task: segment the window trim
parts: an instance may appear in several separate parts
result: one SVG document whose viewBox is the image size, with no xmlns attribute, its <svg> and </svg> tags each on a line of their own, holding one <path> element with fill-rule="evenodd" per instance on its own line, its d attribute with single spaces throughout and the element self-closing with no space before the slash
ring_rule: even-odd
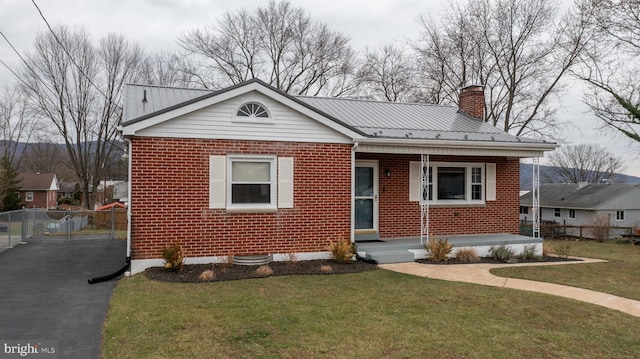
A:
<svg viewBox="0 0 640 359">
<path fill-rule="evenodd" d="M 429 205 L 459 206 L 476 205 L 485 205 L 487 201 L 487 163 L 477 162 L 429 162 L 430 172 L 430 176 L 431 180 L 429 184 L 431 189 Z M 446 167 L 465 168 L 465 199 L 445 199 L 441 200 L 437 199 L 438 179 L 438 169 Z M 472 186 L 479 183 L 472 183 L 473 168 L 480 168 L 481 174 L 480 190 L 481 198 L 476 200 L 472 199 Z M 418 176 L 421 176 L 422 170 L 418 164 Z M 417 196 L 424 196 L 421 187 Z M 411 161 L 418 163 L 418 161 Z"/>
<path fill-rule="evenodd" d="M 25 193 L 25 201 L 28 202 L 33 202 L 34 200 L 34 193 L 31 191 Z"/>
<path fill-rule="evenodd" d="M 560 208 L 554 208 L 554 218 L 561 218 L 562 216 L 562 209 Z"/>
<path fill-rule="evenodd" d="M 226 191 L 228 195 L 226 197 L 226 208 L 230 211 L 239 210 L 237 211 L 257 210 L 276 211 L 278 202 L 277 193 L 276 158 L 276 156 L 264 155 L 228 155 L 226 161 Z M 232 177 L 232 166 L 234 162 L 262 162 L 269 163 L 270 167 L 270 177 L 269 181 L 270 201 L 269 203 L 232 203 L 233 192 L 232 189 L 233 184 Z"/>
<path fill-rule="evenodd" d="M 569 210 L 568 217 L 570 219 L 576 219 L 576 213 L 575 209 L 569 209 L 568 212 Z"/>
<path fill-rule="evenodd" d="M 258 101 L 247 101 L 239 105 L 236 109 L 233 114 L 232 122 L 248 123 L 253 124 L 275 124 L 272 117 L 271 111 L 265 105 Z M 237 115 L 243 107 L 250 104 L 256 104 L 263 108 L 267 112 L 267 117 L 257 117 L 253 115 L 251 116 L 243 116 Z"/>
<path fill-rule="evenodd" d="M 623 210 L 616 210 L 616 221 L 624 221 L 625 219 L 625 211 Z"/>
<path fill-rule="evenodd" d="M 227 205 L 229 196 L 227 183 L 228 165 L 228 155 L 209 155 L 209 200 L 208 209 L 224 209 L 228 213 L 275 213 L 281 209 L 290 209 L 295 208 L 295 199 L 294 195 L 295 179 L 295 161 L 294 157 L 283 157 L 275 155 L 268 155 L 238 154 L 234 156 L 244 157 L 259 158 L 271 157 L 275 158 L 277 167 L 275 175 L 277 178 L 277 207 L 247 208 L 228 208 Z"/>
</svg>

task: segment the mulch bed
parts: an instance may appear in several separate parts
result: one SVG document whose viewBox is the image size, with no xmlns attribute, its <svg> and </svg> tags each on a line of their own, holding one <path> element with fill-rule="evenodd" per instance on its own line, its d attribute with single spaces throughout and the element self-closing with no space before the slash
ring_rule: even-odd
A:
<svg viewBox="0 0 640 359">
<path fill-rule="evenodd" d="M 287 275 L 323 275 L 355 273 L 377 269 L 376 265 L 360 261 L 353 261 L 346 263 L 339 263 L 332 260 L 308 260 L 293 262 L 272 262 L 267 265 L 273 271 L 270 275 L 259 274 L 258 270 L 259 266 L 230 265 L 226 264 L 201 264 L 183 265 L 179 272 L 171 271 L 161 267 L 148 268 L 144 273 L 149 279 L 171 282 L 191 283 L 204 282 L 213 282 Z M 417 259 L 417 263 L 447 265 L 456 264 L 491 263 L 499 264 L 503 263 L 488 257 L 480 257 L 479 262 L 463 262 L 452 259 L 445 262 L 434 262 L 427 259 Z M 537 263 L 571 261 L 581 261 L 574 258 L 542 257 L 538 259 L 524 260 L 518 260 L 518 263 Z M 200 275 L 207 270 L 213 270 L 214 278 L 207 280 L 200 279 Z M 326 266 L 331 267 L 329 272 Z"/>
<path fill-rule="evenodd" d="M 355 273 L 377 269 L 376 265 L 371 264 L 360 261 L 354 261 L 346 263 L 339 263 L 332 260 L 304 260 L 306 261 L 286 262 L 272 262 L 267 265 L 274 272 L 268 275 L 261 275 L 257 272 L 258 266 L 231 265 L 225 264 L 207 264 L 183 265 L 179 272 L 174 272 L 161 267 L 155 267 L 149 268 L 145 271 L 145 275 L 150 279 L 173 282 L 183 282 L 187 283 L 196 282 L 213 282 L 266 277 L 267 276 L 298 275 L 321 275 Z M 202 280 L 198 277 L 206 270 L 212 270 L 215 274 L 214 278 L 210 280 Z M 330 266 L 330 272 L 327 267 L 322 266 Z"/>
</svg>

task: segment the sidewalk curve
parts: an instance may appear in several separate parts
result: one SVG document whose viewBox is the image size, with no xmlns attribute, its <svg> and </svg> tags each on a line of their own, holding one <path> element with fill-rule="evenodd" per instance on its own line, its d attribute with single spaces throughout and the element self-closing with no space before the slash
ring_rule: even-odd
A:
<svg viewBox="0 0 640 359">
<path fill-rule="evenodd" d="M 640 318 L 640 301 L 620 297 L 606 293 L 568 286 L 550 283 L 495 276 L 489 272 L 494 268 L 503 268 L 513 266 L 525 266 L 582 264 L 602 262 L 607 261 L 580 257 L 581 261 L 537 263 L 503 264 L 462 264 L 446 265 L 426 264 L 414 262 L 387 264 L 378 265 L 383 269 L 418 276 L 436 279 L 523 290 L 543 293 L 572 299 L 602 306 L 629 314 Z"/>
</svg>

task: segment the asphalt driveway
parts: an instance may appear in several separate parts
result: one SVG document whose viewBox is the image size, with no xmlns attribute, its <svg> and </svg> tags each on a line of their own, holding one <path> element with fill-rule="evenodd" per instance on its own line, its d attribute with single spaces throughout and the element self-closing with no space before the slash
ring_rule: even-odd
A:
<svg viewBox="0 0 640 359">
<path fill-rule="evenodd" d="M 58 358 L 98 358 L 100 352 L 101 332 L 111 295 L 117 281 L 115 280 L 88 285 L 87 279 L 111 273 L 122 267 L 125 261 L 126 241 L 92 237 L 77 237 L 70 241 L 66 241 L 62 238 L 32 239 L 26 244 L 17 245 L 13 248 L 0 252 L 0 357 L 4 357 L 7 342 L 25 345 L 29 342 L 34 345 L 40 342 L 49 346 L 54 346 Z"/>
</svg>

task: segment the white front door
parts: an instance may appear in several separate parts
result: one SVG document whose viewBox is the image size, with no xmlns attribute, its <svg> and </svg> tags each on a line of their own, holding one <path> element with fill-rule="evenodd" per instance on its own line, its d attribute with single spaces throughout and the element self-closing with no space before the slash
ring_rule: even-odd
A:
<svg viewBox="0 0 640 359">
<path fill-rule="evenodd" d="M 355 176 L 354 200 L 355 212 L 355 227 L 356 233 L 377 233 L 378 229 L 378 161 L 356 161 Z"/>
</svg>

